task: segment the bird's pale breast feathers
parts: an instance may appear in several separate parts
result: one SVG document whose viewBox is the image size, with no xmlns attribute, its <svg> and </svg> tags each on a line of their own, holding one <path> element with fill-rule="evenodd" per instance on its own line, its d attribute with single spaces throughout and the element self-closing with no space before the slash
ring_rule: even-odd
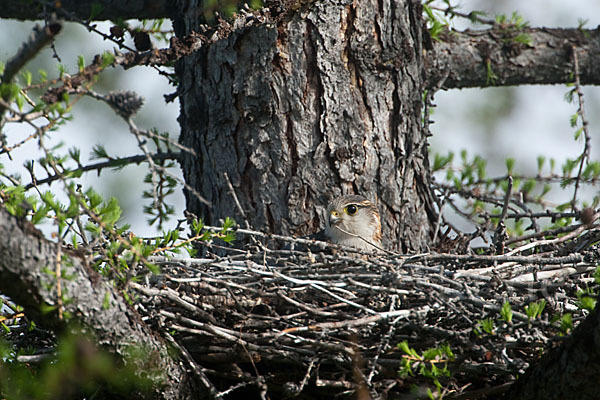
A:
<svg viewBox="0 0 600 400">
<path fill-rule="evenodd" d="M 362 196 L 352 195 L 347 195 L 335 199 L 330 203 L 327 210 L 325 234 L 332 242 L 346 246 L 350 246 L 365 250 L 381 250 L 381 225 L 379 213 L 376 206 L 370 201 Z"/>
</svg>

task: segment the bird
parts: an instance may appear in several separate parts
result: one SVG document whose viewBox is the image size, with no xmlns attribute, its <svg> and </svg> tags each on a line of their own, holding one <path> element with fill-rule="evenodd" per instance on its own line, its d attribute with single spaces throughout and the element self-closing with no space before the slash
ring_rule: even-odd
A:
<svg viewBox="0 0 600 400">
<path fill-rule="evenodd" d="M 381 219 L 377 208 L 375 204 L 364 197 L 357 195 L 345 195 L 336 198 L 328 205 L 326 218 L 326 227 L 324 230 L 324 235 L 330 242 L 341 245 L 353 247 L 363 250 L 382 252 L 381 237 Z"/>
</svg>

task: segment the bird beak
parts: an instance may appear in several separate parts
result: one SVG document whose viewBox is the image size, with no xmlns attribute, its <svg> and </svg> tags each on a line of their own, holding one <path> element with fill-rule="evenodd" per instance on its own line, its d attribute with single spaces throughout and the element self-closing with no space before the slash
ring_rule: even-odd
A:
<svg viewBox="0 0 600 400">
<path fill-rule="evenodd" d="M 337 211 L 332 211 L 330 214 L 329 218 L 329 222 L 330 226 L 334 226 L 335 225 L 340 221 L 339 214 Z"/>
</svg>

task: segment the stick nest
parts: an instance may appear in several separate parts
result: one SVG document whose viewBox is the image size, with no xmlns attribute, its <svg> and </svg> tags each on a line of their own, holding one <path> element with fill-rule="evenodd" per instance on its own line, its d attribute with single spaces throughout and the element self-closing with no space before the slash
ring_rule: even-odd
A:
<svg viewBox="0 0 600 400">
<path fill-rule="evenodd" d="M 161 275 L 148 275 L 145 284 L 131 284 L 139 294 L 138 311 L 180 351 L 182 359 L 195 374 L 198 384 L 215 398 L 325 398 L 333 396 L 360 398 L 396 397 L 401 393 L 424 395 L 427 390 L 447 398 L 492 396 L 505 388 L 549 347 L 557 345 L 586 314 L 585 295 L 595 283 L 593 275 L 599 258 L 596 248 L 565 255 L 555 246 L 545 244 L 537 249 L 537 255 L 460 255 L 436 254 L 369 256 L 340 251 L 270 250 L 261 236 L 244 250 L 232 249 L 226 255 L 192 259 L 157 257 L 152 260 L 161 266 Z M 512 319 L 507 315 L 508 303 Z"/>
</svg>

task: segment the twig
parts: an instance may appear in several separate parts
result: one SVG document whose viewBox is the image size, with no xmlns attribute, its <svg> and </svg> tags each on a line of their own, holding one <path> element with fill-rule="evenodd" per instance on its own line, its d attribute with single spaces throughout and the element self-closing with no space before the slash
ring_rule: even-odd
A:
<svg viewBox="0 0 600 400">
<path fill-rule="evenodd" d="M 375 356 L 372 361 L 370 371 L 366 380 L 366 384 L 371 387 L 372 380 L 374 376 L 377 365 L 378 360 L 382 353 L 382 352 L 386 351 L 392 336 L 393 336 L 396 327 L 396 323 L 403 317 L 398 315 L 391 323 L 386 335 L 384 335 L 379 343 L 377 351 Z M 392 295 L 390 301 L 389 313 L 395 311 L 395 308 L 398 297 L 398 295 Z"/>
<path fill-rule="evenodd" d="M 509 238 L 506 242 L 507 245 L 527 240 L 540 238 L 541 237 L 549 237 L 558 235 L 576 230 L 584 224 L 576 224 L 562 227 L 555 229 L 529 234 L 511 238 Z M 588 228 L 593 229 L 600 227 L 596 224 L 593 224 Z"/>
<path fill-rule="evenodd" d="M 150 296 L 163 296 L 167 298 L 183 308 L 188 311 L 201 316 L 207 320 L 212 322 L 216 322 L 213 316 L 195 305 L 181 298 L 178 293 L 174 290 L 170 288 L 161 289 L 147 288 L 135 282 L 129 282 L 128 285 L 132 288 L 139 291 L 144 294 Z"/>
<path fill-rule="evenodd" d="M 242 207 L 240 203 L 235 190 L 227 173 L 228 172 L 223 172 L 224 177 L 237 208 L 243 218 L 245 223 L 245 227 L 248 229 L 251 229 L 251 226 L 249 222 L 245 212 Z"/>
<path fill-rule="evenodd" d="M 218 396 L 218 392 L 216 388 L 212 382 L 208 378 L 203 370 L 196 362 L 186 349 L 178 344 L 171 335 L 167 332 L 163 332 L 163 335 L 168 342 L 175 348 L 179 351 L 179 353 L 186 362 L 191 369 L 194 374 L 206 389 L 208 390 L 212 397 L 216 398 Z"/>
<path fill-rule="evenodd" d="M 11 59 L 7 61 L 4 70 L 1 80 L 2 83 L 6 83 L 10 82 L 22 67 L 29 61 L 38 54 L 41 49 L 50 43 L 55 36 L 62 30 L 62 24 L 57 21 L 53 21 L 42 27 L 38 23 L 33 27 L 33 31 L 29 38 L 24 42 L 19 50 Z"/>
<path fill-rule="evenodd" d="M 508 183 L 504 199 L 502 211 L 497 224 L 497 227 L 494 234 L 494 239 L 493 241 L 496 248 L 496 251 L 503 255 L 504 252 L 504 243 L 506 239 L 506 228 L 504 224 L 504 220 L 507 214 L 509 204 L 512 193 L 513 182 L 513 178 L 509 175 L 507 183 Z"/>
<path fill-rule="evenodd" d="M 287 296 L 281 291 L 279 291 L 278 294 L 283 299 L 291 304 L 312 314 L 317 315 L 324 317 L 332 317 L 338 314 L 334 312 L 329 312 L 314 308 L 307 305 L 299 301 L 293 299 Z"/>
<path fill-rule="evenodd" d="M 413 315 L 425 316 L 431 309 L 427 306 L 418 309 L 400 310 L 378 313 L 375 315 L 352 320 L 348 320 L 336 322 L 323 323 L 307 326 L 296 327 L 287 329 L 281 332 L 281 335 L 290 333 L 294 333 L 317 330 L 334 329 L 348 328 L 352 327 L 361 326 L 386 320 L 397 317 L 403 318 Z"/>
<path fill-rule="evenodd" d="M 100 171 L 105 168 L 119 168 L 131 164 L 138 164 L 147 160 L 146 155 L 136 155 L 132 156 L 112 159 L 105 161 L 87 165 L 78 168 L 62 171 L 61 175 L 52 175 L 42 179 L 38 179 L 26 185 L 24 189 L 28 190 L 37 185 L 49 184 L 62 178 L 60 177 L 74 173 L 94 171 Z M 181 154 L 169 152 L 171 153 L 154 153 L 150 156 L 155 160 L 178 160 Z"/>
<path fill-rule="evenodd" d="M 236 229 L 236 233 L 246 234 L 261 237 L 301 244 L 318 246 L 323 249 L 328 248 L 338 250 L 342 250 L 346 252 L 355 253 L 366 255 L 373 255 L 373 251 L 368 251 L 360 250 L 354 247 L 344 246 L 328 242 L 311 239 L 298 238 L 290 236 L 267 233 L 249 229 Z M 204 226 L 205 229 L 214 230 L 222 228 L 211 226 Z"/>
<path fill-rule="evenodd" d="M 512 255 L 527 250 L 544 245 L 547 245 L 561 243 L 574 238 L 589 228 L 587 227 L 589 226 L 581 224 L 578 228 L 571 232 L 566 235 L 552 239 L 542 240 L 530 243 L 527 244 L 514 249 L 507 253 L 507 255 Z M 590 224 L 596 221 L 600 216 L 600 210 L 592 216 L 590 220 Z"/>
<path fill-rule="evenodd" d="M 133 122 L 132 118 L 127 118 L 130 130 L 137 138 L 139 146 L 144 153 L 151 170 L 153 186 L 153 191 L 155 198 L 155 202 L 157 201 L 156 192 L 156 186 L 155 182 L 156 176 L 156 172 L 158 171 L 172 178 L 181 184 L 193 195 L 200 201 L 207 205 L 211 206 L 211 203 L 194 188 L 188 184 L 179 177 L 169 172 L 167 169 L 155 164 L 150 153 L 145 146 L 145 141 L 141 137 L 145 135 L 143 130 L 138 129 L 136 125 Z"/>
<path fill-rule="evenodd" d="M 467 14 L 456 10 L 455 7 L 449 6 L 446 8 L 435 6 L 429 6 L 433 9 L 444 12 L 445 14 L 449 14 L 458 16 L 476 22 L 486 25 L 496 26 L 498 24 L 495 20 L 491 19 L 487 19 L 482 17 L 477 13 L 473 12 Z"/>
<path fill-rule="evenodd" d="M 563 183 L 570 184 L 575 182 L 576 177 L 564 176 L 554 173 L 544 176 L 539 174 L 533 175 L 525 175 L 511 174 L 514 180 L 518 180 L 522 181 L 533 180 L 537 182 L 556 183 Z M 473 181 L 469 186 L 474 187 L 485 185 L 489 185 L 491 183 L 496 185 L 505 181 L 508 179 L 508 174 L 503 176 L 500 176 Z M 442 186 L 449 189 L 454 188 L 454 192 L 457 189 L 452 185 L 439 183 L 435 183 L 434 186 Z M 584 182 L 593 183 L 600 181 L 600 177 L 590 177 Z"/>
<path fill-rule="evenodd" d="M 584 100 L 582 89 L 581 91 L 580 80 L 579 65 L 576 47 L 572 45 L 572 54 L 574 67 L 575 83 L 575 87 L 574 89 L 578 97 L 579 107 L 577 112 L 581 118 L 582 124 L 582 128 L 584 135 L 584 148 L 580 156 L 579 167 L 575 183 L 573 198 L 571 204 L 572 211 L 576 210 L 577 193 L 579 188 L 581 176 L 585 162 L 590 159 L 591 137 L 588 128 L 588 121 L 585 115 Z"/>
<path fill-rule="evenodd" d="M 65 17 L 68 20 L 77 22 L 84 26 L 88 31 L 96 33 L 104 39 L 112 42 L 116 44 L 119 48 L 123 48 L 133 52 L 136 50 L 132 48 L 117 40 L 110 35 L 108 35 L 97 29 L 96 25 L 86 21 L 78 17 L 73 13 L 71 12 L 65 7 L 60 6 L 60 3 L 57 4 L 53 2 L 45 0 L 34 0 L 38 3 L 50 8 L 51 9 Z"/>
<path fill-rule="evenodd" d="M 316 358 L 312 358 L 310 362 L 305 375 L 298 388 L 297 394 L 301 393 L 309 379 L 311 374 L 312 369 L 315 364 Z"/>
<path fill-rule="evenodd" d="M 249 382 L 245 381 L 239 383 L 232 386 L 226 390 L 220 392 L 215 395 L 215 398 L 219 399 L 224 397 L 236 390 L 249 385 L 253 384 L 253 382 Z"/>
<path fill-rule="evenodd" d="M 549 210 L 544 211 L 546 212 L 536 212 L 514 213 L 508 213 L 505 218 L 513 219 L 530 218 L 534 219 L 535 218 L 552 218 L 553 220 L 563 218 L 579 218 L 581 214 L 580 212 L 553 212 Z"/>
<path fill-rule="evenodd" d="M 536 356 L 544 343 L 550 343 L 556 328 L 546 316 L 560 311 L 549 301 L 542 320 L 526 315 L 523 306 L 543 298 L 559 298 L 578 322 L 583 316 L 575 306 L 577 287 L 586 279 L 590 279 L 597 263 L 578 254 L 556 257 L 554 253 L 533 256 L 426 254 L 410 256 L 382 256 L 368 260 L 341 254 L 313 253 L 313 261 L 301 251 L 269 251 L 265 259 L 263 252 L 249 246 L 245 253 L 209 258 L 151 258 L 167 275 L 155 282 L 160 297 L 139 296 L 144 305 L 161 304 L 158 316 L 147 316 L 163 321 L 193 348 L 193 355 L 211 361 L 226 386 L 231 388 L 251 380 L 267 395 L 276 384 L 273 372 L 286 368 L 290 375 L 284 391 L 309 396 L 315 386 L 300 383 L 314 379 L 317 385 L 324 385 L 335 393 L 357 389 L 357 380 L 329 385 L 340 377 L 330 371 L 351 370 L 356 364 L 356 354 L 360 353 L 367 367 L 363 372 L 373 398 L 380 396 L 392 387 L 386 379 L 388 372 L 402 369 L 402 354 L 388 350 L 391 344 L 406 340 L 419 352 L 431 347 L 432 341 L 448 343 L 460 361 L 461 371 L 485 367 L 500 383 L 522 370 L 521 361 Z M 490 354 L 492 358 L 484 363 L 474 359 L 465 348 L 472 340 L 472 330 L 479 321 L 498 315 L 507 296 L 510 300 L 513 323 L 496 323 L 493 336 L 483 332 L 477 342 L 476 354 Z M 171 288 L 173 294 L 217 317 L 217 324 L 194 316 L 182 306 L 170 300 L 165 287 Z M 501 349 L 507 348 L 507 343 L 519 352 L 501 358 Z M 260 368 L 257 381 L 251 362 Z M 531 282 L 535 270 L 537 281 Z"/>
<path fill-rule="evenodd" d="M 438 216 L 434 230 L 433 238 L 432 239 L 432 243 L 436 243 L 439 231 L 441 224 L 443 212 L 443 208 L 447 200 L 447 193 L 448 192 L 444 191 L 444 194 L 440 204 L 439 205 L 439 209 Z"/>
<path fill-rule="evenodd" d="M 44 362 L 53 357 L 54 355 L 51 353 L 41 353 L 43 354 L 25 355 L 18 355 L 16 358 L 17 361 L 22 363 L 29 364 L 39 363 Z"/>
<path fill-rule="evenodd" d="M 470 262 L 513 262 L 531 264 L 537 264 L 541 265 L 551 263 L 557 264 L 564 263 L 573 263 L 583 261 L 583 256 L 578 254 L 559 257 L 522 256 L 514 256 L 510 253 L 503 255 L 469 255 L 447 254 L 426 254 L 409 256 L 399 262 L 400 266 L 408 266 L 408 263 L 418 261 L 430 263 L 429 262 L 445 261 L 459 263 Z"/>
<path fill-rule="evenodd" d="M 62 274 L 62 245 L 60 236 L 57 235 L 57 240 L 56 247 L 57 245 L 56 258 L 55 272 L 57 299 L 57 305 L 58 319 L 61 320 L 63 319 L 63 307 L 64 309 L 63 301 L 61 281 L 63 279 Z"/>
</svg>

